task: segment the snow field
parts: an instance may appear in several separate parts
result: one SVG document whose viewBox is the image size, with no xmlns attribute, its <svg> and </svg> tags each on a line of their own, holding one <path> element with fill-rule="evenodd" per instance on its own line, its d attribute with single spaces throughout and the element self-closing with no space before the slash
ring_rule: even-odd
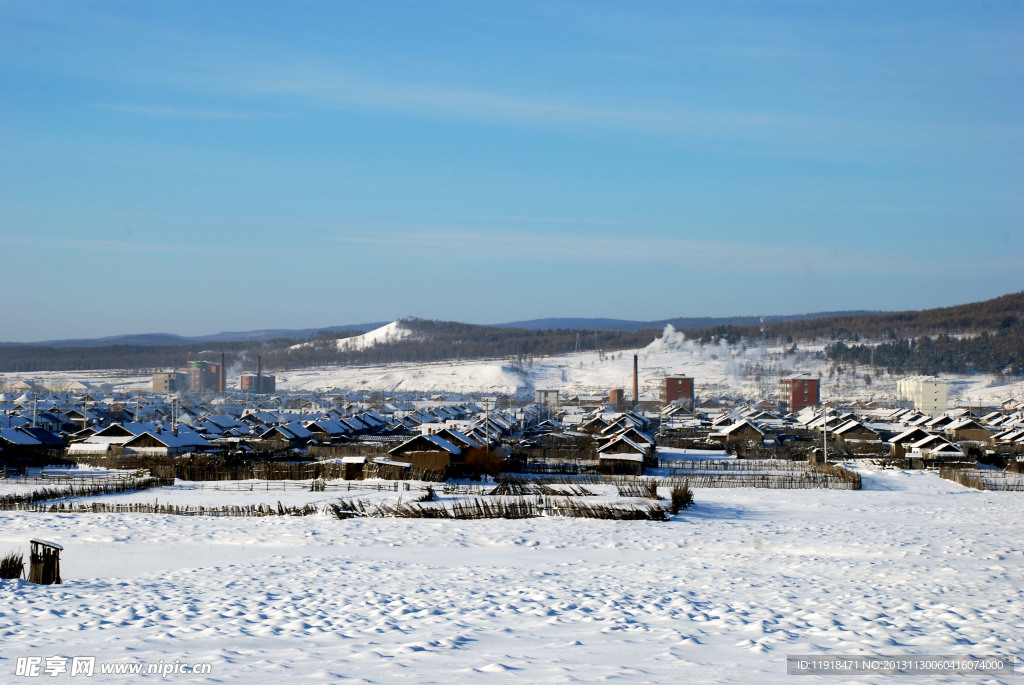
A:
<svg viewBox="0 0 1024 685">
<path fill-rule="evenodd" d="M 35 586 L 16 581 L 0 582 L 0 680 L 10 679 L 16 655 L 98 655 L 101 661 L 176 659 L 214 663 L 213 682 L 466 682 L 484 677 L 497 682 L 783 682 L 786 654 L 826 653 L 939 654 L 1020 654 L 1024 625 L 1021 619 L 1022 500 L 1019 493 L 973 491 L 938 478 L 934 473 L 864 470 L 864 491 L 722 489 L 696 491 L 696 505 L 665 523 L 560 519 L 445 521 L 413 519 L 337 519 L 329 517 L 218 518 L 97 514 L 67 515 L 0 513 L 0 551 L 26 550 L 29 537 L 52 539 L 65 546 L 62 562 L 63 586 Z M 963 682 L 952 676 L 914 682 Z M 858 682 L 892 682 L 884 677 L 863 677 Z"/>
</svg>

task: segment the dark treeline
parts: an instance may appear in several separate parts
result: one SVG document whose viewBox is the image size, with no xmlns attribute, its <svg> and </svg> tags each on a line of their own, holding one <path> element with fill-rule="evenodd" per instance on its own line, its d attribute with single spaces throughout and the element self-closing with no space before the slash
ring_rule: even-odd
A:
<svg viewBox="0 0 1024 685">
<path fill-rule="evenodd" d="M 254 363 L 254 355 L 300 341 L 271 340 L 255 343 L 251 341 L 181 345 L 119 345 L 76 347 L 54 347 L 35 345 L 7 345 L 0 348 L 0 371 L 16 372 L 99 370 L 104 369 L 159 370 L 183 367 L 190 359 L 219 362 L 221 352 L 225 352 L 225 360 L 228 367 L 251 357 Z"/>
<path fill-rule="evenodd" d="M 985 333 L 973 337 L 959 338 L 944 334 L 932 337 L 923 336 L 915 340 L 901 340 L 882 343 L 875 346 L 857 344 L 849 345 L 842 341 L 838 341 L 827 347 L 826 352 L 830 359 L 839 362 L 884 368 L 891 373 L 917 373 L 931 375 L 947 373 L 969 373 L 973 372 L 1016 375 L 1024 373 L 1024 331 L 1017 330 L 1012 332 L 1003 332 L 992 335 Z"/>
</svg>

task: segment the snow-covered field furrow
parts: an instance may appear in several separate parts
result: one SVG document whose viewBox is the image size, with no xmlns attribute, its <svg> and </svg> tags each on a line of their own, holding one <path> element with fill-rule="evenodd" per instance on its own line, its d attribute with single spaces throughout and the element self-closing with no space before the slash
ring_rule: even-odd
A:
<svg viewBox="0 0 1024 685">
<path fill-rule="evenodd" d="M 1016 654 L 1024 647 L 1023 588 L 1015 577 L 1023 565 L 1024 535 L 1018 526 L 1024 503 L 1020 494 L 970 491 L 925 472 L 868 471 L 861 491 L 698 490 L 696 506 L 667 523 L 559 519 L 459 521 L 356 519 L 341 521 L 326 516 L 223 519 L 140 515 L 54 515 L 0 514 L 0 552 L 26 547 L 31 536 L 63 543 L 63 586 L 41 587 L 10 580 L 0 583 L 0 681 L 11 681 L 17 655 L 93 655 L 105 660 L 212 662 L 215 682 L 464 682 L 469 680 L 586 682 L 613 678 L 633 682 L 783 682 L 786 654 L 867 652 L 889 654 Z M 952 676 L 927 682 L 962 682 Z M 891 682 L 881 677 L 860 682 Z"/>
</svg>

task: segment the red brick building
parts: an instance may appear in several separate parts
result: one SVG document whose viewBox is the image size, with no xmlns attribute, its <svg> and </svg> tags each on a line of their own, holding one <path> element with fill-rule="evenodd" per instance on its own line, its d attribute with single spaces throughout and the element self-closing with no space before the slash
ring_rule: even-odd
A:
<svg viewBox="0 0 1024 685">
<path fill-rule="evenodd" d="M 780 379 L 778 390 L 779 400 L 779 410 L 783 413 L 795 413 L 809 406 L 816 406 L 820 404 L 820 380 L 805 373 L 802 373 Z"/>
<path fill-rule="evenodd" d="M 250 374 L 240 374 L 239 381 L 240 389 L 243 391 L 260 394 L 268 394 L 276 392 L 276 377 L 268 374 Z"/>
<path fill-rule="evenodd" d="M 189 385 L 190 391 L 194 394 L 199 394 L 207 392 L 218 392 L 220 385 L 220 377 L 221 365 L 216 363 L 205 361 L 189 361 L 188 366 L 185 370 L 189 378 Z"/>
<path fill-rule="evenodd" d="M 687 409 L 692 409 L 694 402 L 694 379 L 686 376 L 668 376 L 663 379 L 661 396 L 661 400 L 664 405 L 675 403 L 680 405 Z"/>
</svg>

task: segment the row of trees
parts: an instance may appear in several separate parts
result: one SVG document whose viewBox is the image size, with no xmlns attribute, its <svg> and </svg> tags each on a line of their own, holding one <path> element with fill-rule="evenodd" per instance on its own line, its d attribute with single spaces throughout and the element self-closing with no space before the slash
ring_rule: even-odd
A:
<svg viewBox="0 0 1024 685">
<path fill-rule="evenodd" d="M 222 351 L 228 367 L 272 350 L 302 341 L 278 340 L 269 340 L 258 342 L 249 341 L 206 343 L 201 347 L 195 344 L 187 345 L 124 345 L 53 347 L 36 345 L 7 345 L 0 347 L 0 371 L 22 373 L 45 371 L 70 371 L 108 369 L 129 369 L 140 370 L 180 368 L 190 359 L 218 362 Z"/>
</svg>

